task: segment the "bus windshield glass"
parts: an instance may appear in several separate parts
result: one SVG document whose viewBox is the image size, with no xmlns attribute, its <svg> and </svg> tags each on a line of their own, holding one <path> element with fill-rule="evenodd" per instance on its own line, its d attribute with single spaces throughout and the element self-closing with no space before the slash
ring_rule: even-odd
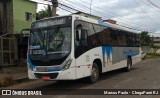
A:
<svg viewBox="0 0 160 98">
<path fill-rule="evenodd" d="M 52 59 L 60 59 L 69 54 L 71 49 L 71 26 L 63 26 L 60 25 L 56 26 L 48 27 L 32 29 L 30 34 L 29 47 L 29 54 L 31 58 L 31 59 L 35 60 Z"/>
<path fill-rule="evenodd" d="M 53 58 L 57 59 L 63 57 L 69 53 L 70 52 L 71 40 L 71 27 L 58 27 L 56 28 L 49 29 L 37 30 L 31 31 L 30 39 L 30 43 L 29 47 L 30 51 L 30 55 L 35 56 L 36 56 L 36 58 L 40 57 L 41 54 L 42 58 L 44 57 L 42 56 L 48 56 L 48 58 Z"/>
</svg>

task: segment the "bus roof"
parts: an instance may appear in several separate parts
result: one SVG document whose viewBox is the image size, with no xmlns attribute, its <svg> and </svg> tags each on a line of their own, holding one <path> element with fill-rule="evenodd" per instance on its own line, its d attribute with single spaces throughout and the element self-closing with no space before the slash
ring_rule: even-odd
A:
<svg viewBox="0 0 160 98">
<path fill-rule="evenodd" d="M 116 29 L 125 31 L 133 33 L 138 33 L 136 34 L 140 33 L 135 30 L 124 27 L 117 24 L 112 24 L 108 22 L 103 22 L 102 20 L 98 20 L 88 17 L 78 15 L 74 15 L 74 14 L 71 16 L 75 17 L 79 17 L 80 20 L 81 18 L 81 20 L 93 23 L 98 24 L 104 26 L 110 27 Z"/>
<path fill-rule="evenodd" d="M 108 22 L 104 22 L 101 20 L 97 20 L 92 18 L 79 15 L 75 14 L 69 14 L 71 15 L 67 15 L 59 16 L 49 17 L 42 19 L 38 20 L 34 22 L 33 23 L 45 20 L 56 18 L 64 17 L 71 16 L 75 18 L 75 19 L 78 18 L 78 20 L 82 20 L 88 22 L 100 25 L 109 27 L 120 30 L 129 32 L 133 33 L 137 33 L 138 35 L 139 32 L 135 30 L 127 28 L 128 27 L 124 27 L 117 24 L 112 24 Z"/>
</svg>

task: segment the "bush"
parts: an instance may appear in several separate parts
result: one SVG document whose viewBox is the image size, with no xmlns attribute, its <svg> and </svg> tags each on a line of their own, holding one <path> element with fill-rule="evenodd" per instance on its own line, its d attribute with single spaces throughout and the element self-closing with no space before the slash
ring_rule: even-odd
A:
<svg viewBox="0 0 160 98">
<path fill-rule="evenodd" d="M 156 53 L 147 53 L 147 55 L 158 56 L 160 56 L 160 54 Z"/>
<path fill-rule="evenodd" d="M 9 75 L 8 76 L 4 76 L 0 81 L 0 87 L 5 87 L 13 84 L 14 83 L 13 78 L 13 76 Z"/>
</svg>

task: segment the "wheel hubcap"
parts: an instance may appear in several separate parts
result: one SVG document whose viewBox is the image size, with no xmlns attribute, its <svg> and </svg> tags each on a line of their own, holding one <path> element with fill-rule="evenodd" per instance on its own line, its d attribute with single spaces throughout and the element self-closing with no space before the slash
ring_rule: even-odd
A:
<svg viewBox="0 0 160 98">
<path fill-rule="evenodd" d="M 97 77 L 97 72 L 95 68 L 93 68 L 92 71 L 92 76 L 95 80 Z"/>
<path fill-rule="evenodd" d="M 131 63 L 129 62 L 128 67 L 129 71 L 131 68 Z"/>
<path fill-rule="evenodd" d="M 129 63 L 128 69 L 130 70 L 130 65 Z"/>
</svg>

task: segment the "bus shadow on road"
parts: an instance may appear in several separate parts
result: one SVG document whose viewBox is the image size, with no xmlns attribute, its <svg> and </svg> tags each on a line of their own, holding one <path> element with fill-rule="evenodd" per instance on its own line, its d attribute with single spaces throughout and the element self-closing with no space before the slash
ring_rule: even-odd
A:
<svg viewBox="0 0 160 98">
<path fill-rule="evenodd" d="M 61 90 L 67 89 L 65 90 L 69 89 L 67 90 L 72 89 L 82 89 L 80 88 L 85 87 L 93 84 L 90 84 L 87 80 L 87 78 L 82 78 L 84 79 L 72 80 L 58 81 L 55 82 L 51 84 L 43 86 L 44 87 L 37 88 L 40 89 L 63 89 Z M 115 77 L 121 77 L 121 74 L 125 74 L 129 73 L 138 69 L 139 68 L 131 68 L 133 69 L 129 72 L 125 72 L 124 69 L 120 69 L 104 73 L 100 75 L 100 78 L 98 82 L 96 83 L 98 83 L 104 80 L 111 79 Z"/>
<path fill-rule="evenodd" d="M 129 72 L 125 71 L 125 69 L 124 68 L 111 71 L 101 74 L 100 79 L 100 81 L 113 78 L 114 77 L 122 77 L 120 75 L 129 73 L 138 69 L 139 68 L 134 68 L 136 67 L 132 68 Z"/>
</svg>

